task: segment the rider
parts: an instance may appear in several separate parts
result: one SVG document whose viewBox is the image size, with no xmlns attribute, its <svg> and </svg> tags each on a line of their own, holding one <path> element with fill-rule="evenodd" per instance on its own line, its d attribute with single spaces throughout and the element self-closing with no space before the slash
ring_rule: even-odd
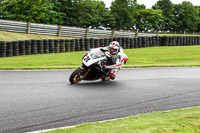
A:
<svg viewBox="0 0 200 133">
<path fill-rule="evenodd" d="M 103 77 L 102 81 L 103 80 L 110 80 L 107 78 L 109 77 L 110 79 L 114 80 L 116 76 L 116 75 L 122 66 L 124 62 L 126 64 L 127 59 L 128 61 L 128 56 L 124 53 L 123 49 L 120 45 L 119 42 L 115 41 L 113 41 L 107 46 L 100 49 L 104 51 L 105 51 L 106 56 L 107 56 L 110 61 L 110 63 L 105 66 L 104 65 L 105 69 L 109 69 L 110 70 L 107 77 Z"/>
</svg>

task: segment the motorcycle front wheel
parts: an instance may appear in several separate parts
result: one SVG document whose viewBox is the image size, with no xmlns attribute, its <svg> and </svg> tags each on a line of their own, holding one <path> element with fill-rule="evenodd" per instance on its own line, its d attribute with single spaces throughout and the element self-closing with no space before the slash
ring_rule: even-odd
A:
<svg viewBox="0 0 200 133">
<path fill-rule="evenodd" d="M 82 79 L 81 80 L 80 76 L 83 75 L 84 70 L 79 68 L 75 70 L 71 75 L 69 79 L 69 80 L 72 84 L 76 84 L 80 82 Z"/>
</svg>

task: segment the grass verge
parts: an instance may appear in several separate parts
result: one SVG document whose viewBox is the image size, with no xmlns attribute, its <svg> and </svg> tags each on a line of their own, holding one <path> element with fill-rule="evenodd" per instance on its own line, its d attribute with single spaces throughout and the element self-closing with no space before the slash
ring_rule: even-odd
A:
<svg viewBox="0 0 200 133">
<path fill-rule="evenodd" d="M 36 40 L 41 39 L 64 39 L 73 38 L 71 37 L 62 37 L 52 36 L 44 35 L 34 34 L 30 34 L 18 33 L 12 32 L 0 31 L 0 41 L 9 41 L 24 40 L 32 40 L 32 39 Z M 158 34 L 161 36 L 200 36 L 198 35 L 189 34 L 183 35 L 185 34 Z"/>
<path fill-rule="evenodd" d="M 147 114 L 141 114 L 134 116 L 124 118 L 120 118 L 115 120 L 103 122 L 87 123 L 78 125 L 75 127 L 71 128 L 59 129 L 46 132 L 49 133 L 173 133 L 196 133 L 200 132 L 200 107 L 191 107 L 193 108 L 182 109 L 178 109 L 170 111 L 164 111 L 154 112 Z"/>
<path fill-rule="evenodd" d="M 139 67 L 187 67 L 200 66 L 200 46 L 173 46 L 169 47 L 151 47 L 147 48 L 131 49 L 126 49 L 125 52 L 129 57 L 127 64 L 122 67 L 126 68 Z M 21 69 L 67 69 L 76 68 L 81 65 L 81 60 L 82 56 L 85 52 L 86 51 L 83 51 L 79 52 L 57 53 L 52 54 L 30 55 L 12 57 L 0 58 L 0 69 L 6 70 Z"/>
<path fill-rule="evenodd" d="M 32 40 L 47 39 L 66 39 L 70 37 L 64 37 L 50 36 L 46 35 L 32 34 L 16 33 L 12 32 L 0 31 L 0 41 L 9 41 L 24 40 L 30 40 L 34 39 Z"/>
<path fill-rule="evenodd" d="M 199 34 L 184 34 L 186 35 L 182 34 L 170 34 L 166 33 L 168 34 L 158 34 L 161 36 L 200 36 Z"/>
</svg>

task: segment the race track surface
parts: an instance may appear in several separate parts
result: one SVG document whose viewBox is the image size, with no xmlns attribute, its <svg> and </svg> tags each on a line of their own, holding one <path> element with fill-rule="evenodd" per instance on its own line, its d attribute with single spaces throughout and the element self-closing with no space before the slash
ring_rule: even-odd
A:
<svg viewBox="0 0 200 133">
<path fill-rule="evenodd" d="M 17 133 L 34 131 L 59 127 L 75 125 L 81 123 L 99 121 L 134 115 L 142 113 L 146 113 L 154 111 L 161 111 L 180 108 L 184 108 L 194 106 L 200 106 L 200 67 L 194 67 L 192 68 L 146 68 L 122 69 L 117 76 L 116 80 L 108 82 L 97 81 L 87 82 L 82 82 L 77 85 L 71 85 L 69 82 L 69 77 L 73 70 L 46 70 L 10 71 L 0 71 L 0 132 L 5 133 Z"/>
</svg>

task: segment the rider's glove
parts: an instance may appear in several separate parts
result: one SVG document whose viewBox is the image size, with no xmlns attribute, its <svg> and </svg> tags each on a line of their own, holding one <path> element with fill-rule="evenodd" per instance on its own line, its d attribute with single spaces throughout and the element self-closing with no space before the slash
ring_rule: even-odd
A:
<svg viewBox="0 0 200 133">
<path fill-rule="evenodd" d="M 106 57 L 110 58 L 111 57 L 109 52 L 105 52 Z"/>
</svg>

